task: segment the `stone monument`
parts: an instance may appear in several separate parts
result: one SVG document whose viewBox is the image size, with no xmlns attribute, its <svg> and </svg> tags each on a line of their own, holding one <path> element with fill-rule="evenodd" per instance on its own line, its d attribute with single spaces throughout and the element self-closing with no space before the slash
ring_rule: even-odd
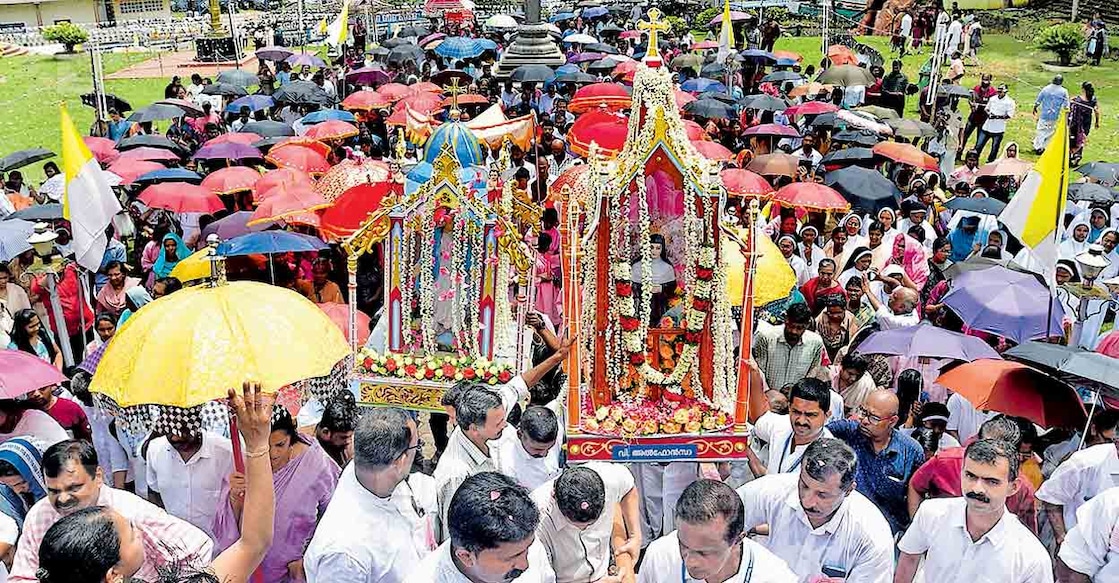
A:
<svg viewBox="0 0 1119 583">
<path fill-rule="evenodd" d="M 550 36 L 548 29 L 541 19 L 541 9 L 540 0 L 527 0 L 525 10 L 525 23 L 518 27 L 518 33 L 514 42 L 503 54 L 494 70 L 495 77 L 503 79 L 509 77 L 514 69 L 523 65 L 536 64 L 558 67 L 566 62 L 565 56 Z"/>
</svg>

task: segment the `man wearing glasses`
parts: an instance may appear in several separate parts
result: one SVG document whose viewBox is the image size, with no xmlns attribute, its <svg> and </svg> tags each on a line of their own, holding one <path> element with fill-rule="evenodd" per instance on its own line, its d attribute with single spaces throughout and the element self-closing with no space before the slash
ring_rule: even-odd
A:
<svg viewBox="0 0 1119 583">
<path fill-rule="evenodd" d="M 847 443 L 855 451 L 858 461 L 855 483 L 857 490 L 877 505 L 888 521 L 892 531 L 896 533 L 904 529 L 911 521 L 905 503 L 909 479 L 925 460 L 923 448 L 913 439 L 897 430 L 899 402 L 895 394 L 887 390 L 879 390 L 870 394 L 862 405 L 856 408 L 851 419 L 830 422 L 827 427 L 834 437 Z"/>
</svg>

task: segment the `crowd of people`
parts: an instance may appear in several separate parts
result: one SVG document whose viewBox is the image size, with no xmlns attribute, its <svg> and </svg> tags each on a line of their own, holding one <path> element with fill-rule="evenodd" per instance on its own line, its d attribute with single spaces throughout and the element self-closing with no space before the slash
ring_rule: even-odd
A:
<svg viewBox="0 0 1119 583">
<path fill-rule="evenodd" d="M 813 65 L 790 53 L 770 53 L 783 32 L 775 21 L 746 20 L 742 60 L 708 73 L 718 47 L 693 50 L 692 33 L 668 35 L 659 53 L 683 93 L 723 104 L 722 112 L 681 104 L 691 139 L 724 146 L 723 167 L 753 170 L 774 188 L 805 182 L 831 184 L 833 173 L 854 164 L 874 169 L 896 197 L 865 207 L 866 193 L 844 191 L 854 206 L 846 215 L 787 204 L 755 218 L 732 192 L 723 219 L 770 238 L 796 281 L 787 298 L 761 307 L 751 347 L 750 446 L 731 462 L 566 464 L 562 365 L 575 341 L 563 336 L 561 238 L 551 184 L 586 159 L 574 150 L 576 114 L 567 109 L 583 84 L 632 82 L 632 69 L 618 68 L 646 52 L 631 34 L 646 13 L 638 6 L 555 20 L 571 69 L 540 83 L 494 79 L 508 36 L 447 22 L 426 32 L 495 40 L 496 47 L 467 58 L 445 58 L 415 37 L 397 39 L 417 52 L 366 48 L 364 23 L 356 23 L 350 42 L 330 64 L 297 65 L 261 58 L 256 95 L 270 97 L 301 86 L 314 100 L 240 105 L 199 74 L 169 82 L 164 98 L 189 102 L 197 112 L 161 121 L 130 121 L 115 108 L 94 132 L 119 144 L 146 135 L 170 140 L 166 165 L 206 175 L 229 165 L 191 156 L 213 139 L 279 125 L 288 129 L 269 137 L 302 136 L 313 126 L 307 114 L 341 112 L 334 103 L 365 88 L 350 73 L 375 70 L 402 86 L 430 85 L 450 70 L 469 79 L 442 106 L 421 114 L 467 121 L 497 103 L 509 119 L 532 114 L 539 128 L 528 146 L 483 147 L 483 166 L 510 160 L 502 175 L 544 208 L 534 278 L 533 365 L 501 386 L 461 381 L 443 395 L 444 413 L 419 414 L 392 407 L 360 408 L 349 392 L 290 411 L 249 385 L 229 396 L 241 435 L 185 416 L 160 431 L 140 432 L 96 406 L 87 387 L 98 363 L 89 361 L 137 311 L 184 287 L 174 270 L 229 218 L 255 208 L 254 196 L 224 196 L 225 211 L 181 214 L 144 205 L 130 180 L 117 186 L 127 211 L 114 219 L 100 271 L 91 275 L 69 261 L 54 281 L 34 270 L 34 249 L 0 264 L 0 336 L 7 348 L 33 355 L 65 372 L 72 380 L 0 402 L 0 581 L 56 583 L 155 581 L 582 583 L 741 582 L 1116 581 L 1119 565 L 1111 544 L 1119 534 L 1119 414 L 1099 402 L 1085 427 L 1049 427 L 978 406 L 936 382 L 951 360 L 859 351 L 871 334 L 926 324 L 978 337 L 999 353 L 1024 341 L 967 319 L 945 301 L 960 274 L 985 267 L 1037 268 L 1029 251 L 989 211 L 959 210 L 959 202 L 1011 201 L 1030 169 L 1014 142 L 1003 143 L 1008 121 L 1021 114 L 1005 83 L 986 72 L 973 88 L 959 85 L 982 40 L 978 19 L 943 10 L 901 17 L 896 50 L 920 50 L 943 23 L 946 67 L 930 87 L 926 75 L 846 50 Z M 336 245 L 323 251 L 227 259 L 228 276 L 286 286 L 317 304 L 353 303 L 372 317 L 382 308 L 381 267 L 375 254 L 362 258 L 355 298 L 345 284 L 345 253 Z M 1113 200 L 1083 199 L 1067 205 L 1054 286 L 1077 283 L 1111 300 L 1119 294 L 1119 214 Z M 356 136 L 319 142 L 328 162 L 393 158 L 409 170 L 423 159 L 423 146 L 410 143 L 388 107 L 358 111 Z M 1060 115 L 1068 115 L 1071 157 L 1077 161 L 1101 111 L 1091 83 L 1072 99 L 1059 75 L 1036 96 L 1034 153 L 1051 148 Z M 1048 340 L 1095 348 L 1116 318 L 1113 302 L 1086 323 L 1068 295 Z M 8 172 L 0 217 L 62 200 L 58 167 L 48 162 L 39 188 Z M 678 305 L 685 280 L 663 235 L 655 234 L 659 316 Z M 879 143 L 918 147 L 936 163 L 880 156 L 868 148 Z M 1081 255 L 1090 250 L 1109 263 L 1095 276 L 1081 280 Z M 70 254 L 68 223 L 56 216 L 57 250 Z M 1084 185 L 1113 189 L 1119 178 L 1089 172 Z M 847 65 L 862 77 L 827 83 L 829 71 Z M 563 43 L 572 34 L 593 35 L 603 43 Z M 921 121 L 905 119 L 917 94 Z M 313 226 L 291 220 L 287 228 L 317 234 Z M 239 438 L 244 464 L 233 453 Z"/>
</svg>

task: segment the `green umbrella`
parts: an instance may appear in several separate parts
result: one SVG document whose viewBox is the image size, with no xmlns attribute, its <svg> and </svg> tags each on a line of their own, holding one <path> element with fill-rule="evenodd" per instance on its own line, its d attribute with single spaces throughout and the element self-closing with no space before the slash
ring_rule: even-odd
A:
<svg viewBox="0 0 1119 583">
<path fill-rule="evenodd" d="M 850 86 L 869 86 L 875 84 L 875 78 L 868 70 L 857 66 L 856 65 L 844 65 L 832 66 L 822 73 L 817 80 L 822 83 L 845 87 Z"/>
</svg>

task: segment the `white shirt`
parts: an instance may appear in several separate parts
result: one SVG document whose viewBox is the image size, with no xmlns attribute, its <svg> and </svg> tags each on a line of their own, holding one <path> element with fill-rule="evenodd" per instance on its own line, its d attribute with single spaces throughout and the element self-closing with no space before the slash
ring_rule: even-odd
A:
<svg viewBox="0 0 1119 583">
<path fill-rule="evenodd" d="M 1084 504 L 1077 513 L 1077 526 L 1069 530 L 1058 554 L 1059 558 L 1069 567 L 1075 571 L 1087 575 L 1096 583 L 1111 583 L 1119 580 L 1119 488 L 1111 488 Z"/>
<path fill-rule="evenodd" d="M 911 36 L 913 20 L 912 16 L 907 13 L 903 15 L 901 20 L 900 31 L 900 36 L 907 37 Z"/>
<path fill-rule="evenodd" d="M 556 444 L 543 458 L 537 458 L 530 456 L 514 432 L 512 439 L 500 439 L 497 454 L 497 462 L 503 473 L 514 479 L 528 490 L 534 490 L 548 481 L 558 476 L 560 472 L 558 456 L 558 451 L 563 438 L 558 439 Z"/>
<path fill-rule="evenodd" d="M 350 463 L 343 471 L 336 489 L 304 556 L 304 565 L 309 583 L 395 583 L 402 580 L 434 547 L 434 531 L 435 505 L 434 484 L 429 476 L 413 474 L 399 484 L 388 499 L 380 498 L 367 490 L 356 480 L 354 464 Z"/>
<path fill-rule="evenodd" d="M 961 41 L 963 28 L 962 23 L 958 20 L 953 20 L 947 30 L 947 38 L 945 46 L 945 54 L 948 55 L 957 50 Z"/>
<path fill-rule="evenodd" d="M 756 420 L 753 430 L 753 436 L 769 444 L 769 454 L 766 466 L 768 474 L 786 473 L 790 472 L 799 473 L 801 459 L 808 445 L 794 446 L 793 441 L 793 434 L 791 422 L 788 415 L 782 415 L 767 411 Z M 820 437 L 833 437 L 830 432 L 825 426 L 821 432 Z M 838 403 L 842 409 L 842 398 L 837 399 L 833 396 L 831 400 Z"/>
<path fill-rule="evenodd" d="M 583 530 L 578 529 L 563 516 L 553 495 L 554 479 L 534 490 L 532 496 L 540 511 L 541 516 L 537 531 L 537 541 L 544 546 L 559 583 L 571 583 L 597 580 L 606 575 L 610 560 L 610 541 L 614 520 L 614 508 L 635 486 L 634 478 L 625 465 L 600 462 L 590 462 L 584 466 L 593 470 L 602 478 L 605 491 L 604 506 L 599 518 Z"/>
<path fill-rule="evenodd" d="M 958 394 L 953 393 L 947 400 L 947 407 L 949 411 L 949 419 L 945 429 L 957 431 L 959 442 L 964 443 L 979 433 L 982 424 L 994 417 L 998 413 L 977 410 L 971 403 Z"/>
<path fill-rule="evenodd" d="M 1119 484 L 1119 458 L 1113 443 L 1106 443 L 1086 448 L 1073 454 L 1055 470 L 1036 492 L 1037 499 L 1051 504 L 1063 506 L 1063 515 L 1066 529 L 1071 529 L 1076 525 L 1078 517 L 1077 510 L 1087 502 L 1103 492 Z"/>
<path fill-rule="evenodd" d="M 11 433 L 0 433 L 0 444 L 13 438 L 31 436 L 43 442 L 45 448 L 71 438 L 58 422 L 47 413 L 36 409 L 28 409 L 23 412 L 22 416 Z"/>
<path fill-rule="evenodd" d="M 920 506 L 911 525 L 897 545 L 902 552 L 913 555 L 924 555 L 924 580 L 930 582 L 1007 583 L 1053 583 L 1052 564 L 1048 554 L 1036 536 L 1020 523 L 1014 514 L 1003 509 L 1001 517 L 992 529 L 973 542 L 966 526 L 966 515 L 967 498 L 926 499 Z"/>
<path fill-rule="evenodd" d="M 989 99 L 986 108 L 988 115 L 1008 116 L 1013 117 L 1016 112 L 1016 104 L 1012 98 L 1008 94 L 1005 98 L 1001 98 L 996 94 Z M 993 119 L 989 117 L 981 128 L 985 133 L 1001 134 L 1005 132 L 1008 119 Z"/>
<path fill-rule="evenodd" d="M 917 324 L 921 321 L 915 310 L 905 314 L 894 314 L 888 305 L 882 305 L 877 311 L 875 315 L 876 319 L 882 330 L 889 330 L 918 325 Z"/>
<path fill-rule="evenodd" d="M 673 532 L 652 542 L 647 549 L 637 579 L 637 583 L 660 583 L 664 582 L 703 583 L 705 582 L 685 575 L 685 570 L 679 546 L 677 531 Z M 743 539 L 743 549 L 738 571 L 723 583 L 796 583 L 798 579 L 785 562 L 761 545 L 749 539 Z M 746 578 L 748 572 L 751 578 Z"/>
<path fill-rule="evenodd" d="M 761 524 L 769 524 L 770 534 L 764 544 L 774 554 L 785 561 L 803 583 L 821 574 L 824 567 L 846 572 L 845 583 L 892 583 L 894 573 L 894 557 L 893 540 L 888 523 L 874 504 L 856 490 L 850 493 L 830 521 L 818 528 L 813 529 L 801 506 L 798 493 L 799 473 L 766 475 L 748 483 L 737 490 L 745 505 L 745 524 L 748 529 Z"/>
<path fill-rule="evenodd" d="M 455 565 L 451 556 L 451 543 L 447 541 L 421 561 L 419 565 L 402 581 L 406 583 L 472 583 Z M 510 583 L 556 583 L 555 574 L 548 560 L 546 552 L 539 540 L 535 540 L 529 548 L 527 557 L 529 568 Z"/>
<path fill-rule="evenodd" d="M 165 436 L 154 439 L 149 445 L 146 458 L 147 464 L 146 478 L 149 489 L 158 492 L 168 513 L 192 524 L 213 538 L 212 523 L 219 504 L 223 484 L 234 470 L 231 440 L 208 432 L 203 432 L 201 448 L 190 460 L 184 462 L 181 455 L 171 445 Z"/>
<path fill-rule="evenodd" d="M 797 148 L 792 155 L 799 160 L 806 160 L 810 161 L 813 168 L 816 168 L 820 163 L 822 159 L 822 155 L 817 150 L 813 149 L 807 155 L 802 148 Z"/>
</svg>

